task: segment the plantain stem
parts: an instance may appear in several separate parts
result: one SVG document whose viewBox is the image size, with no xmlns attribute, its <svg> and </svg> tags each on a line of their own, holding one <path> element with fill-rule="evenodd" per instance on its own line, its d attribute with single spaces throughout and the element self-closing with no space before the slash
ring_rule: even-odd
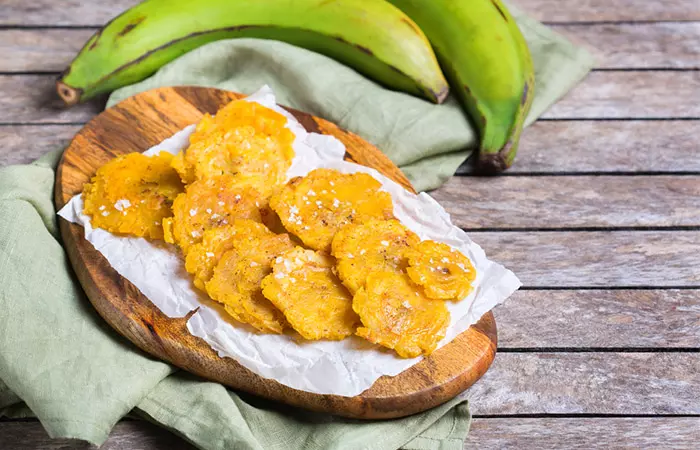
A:
<svg viewBox="0 0 700 450">
<path fill-rule="evenodd" d="M 76 104 L 80 101 L 82 90 L 69 86 L 63 82 L 60 79 L 56 81 L 56 89 L 58 94 L 67 106 L 72 106 Z"/>
</svg>

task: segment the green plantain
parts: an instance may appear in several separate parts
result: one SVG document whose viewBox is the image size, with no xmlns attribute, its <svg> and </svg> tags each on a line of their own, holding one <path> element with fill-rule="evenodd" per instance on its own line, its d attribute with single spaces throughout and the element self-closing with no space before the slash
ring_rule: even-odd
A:
<svg viewBox="0 0 700 450">
<path fill-rule="evenodd" d="M 147 0 L 116 17 L 88 40 L 84 47 L 57 82 L 57 91 L 67 104 L 73 104 L 146 78 L 163 65 L 183 54 L 208 42 L 226 38 L 251 37 L 281 40 L 333 57 L 390 88 L 421 96 L 439 104 L 446 96 L 449 89 L 431 47 L 424 34 L 403 12 L 382 0 Z"/>
<path fill-rule="evenodd" d="M 479 163 L 483 169 L 493 172 L 503 171 L 511 165 L 515 157 L 521 132 L 534 95 L 534 71 L 528 47 L 515 21 L 500 0 L 388 0 L 414 20 L 426 34 L 437 54 L 442 68 L 456 94 L 480 131 L 480 146 Z"/>
</svg>

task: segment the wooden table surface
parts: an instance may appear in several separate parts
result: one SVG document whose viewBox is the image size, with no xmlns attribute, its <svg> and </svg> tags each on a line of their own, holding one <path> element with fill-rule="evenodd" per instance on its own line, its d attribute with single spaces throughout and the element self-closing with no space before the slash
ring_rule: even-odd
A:
<svg viewBox="0 0 700 450">
<path fill-rule="evenodd" d="M 489 373 L 468 392 L 474 419 L 465 448 L 698 448 L 700 440 L 700 2 L 696 0 L 516 0 L 518 5 L 556 30 L 591 48 L 599 62 L 589 77 L 524 133 L 518 162 L 503 177 L 479 178 L 462 171 L 433 194 L 494 260 L 501 261 L 518 274 L 526 286 L 495 312 L 499 327 L 499 353 Z M 104 105 L 97 102 L 62 111 L 53 92 L 54 79 L 98 26 L 136 2 L 132 0 L 87 1 L 75 0 L 0 0 L 0 165 L 24 163 L 66 143 Z M 188 449 L 192 447 L 162 429 L 137 421 L 123 421 L 115 427 L 105 449 Z M 66 440 L 51 441 L 37 421 L 0 420 L 0 448 L 17 449 L 51 448 L 78 449 L 87 445 Z"/>
</svg>

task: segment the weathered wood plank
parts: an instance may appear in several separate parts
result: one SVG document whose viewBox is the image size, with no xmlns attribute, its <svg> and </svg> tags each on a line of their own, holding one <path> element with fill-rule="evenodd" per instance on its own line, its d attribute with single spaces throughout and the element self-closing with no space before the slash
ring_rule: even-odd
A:
<svg viewBox="0 0 700 450">
<path fill-rule="evenodd" d="M 653 71 L 611 72 L 592 72 L 585 80 L 545 114 L 546 118 L 566 119 L 595 118 L 700 118 L 700 72 L 663 72 Z M 100 109 L 96 103 L 61 110 L 59 100 L 53 91 L 55 77 L 51 75 L 0 75 L 0 91 L 9 94 L 0 98 L 0 122 L 64 122 L 85 121 Z"/>
<path fill-rule="evenodd" d="M 164 429 L 145 421 L 122 421 L 114 427 L 107 441 L 101 446 L 99 450 L 194 450 L 194 447 L 182 439 Z M 18 422 L 0 422 L 0 448 L 16 450 L 85 450 L 98 448 L 81 441 L 70 439 L 51 439 L 38 421 Z"/>
<path fill-rule="evenodd" d="M 631 415 L 700 414 L 700 353 L 499 353 L 489 371 L 465 395 L 470 401 L 471 413 L 481 415 L 510 414 L 614 414 Z"/>
<path fill-rule="evenodd" d="M 700 172 L 700 158 L 697 158 L 698 144 L 694 137 L 700 135 L 700 121 L 647 121 L 539 121 L 524 131 L 516 161 L 507 173 L 551 172 Z M 458 173 L 469 173 L 473 170 L 469 161 L 461 167 Z"/>
<path fill-rule="evenodd" d="M 633 448 L 666 448 L 687 449 L 694 448 L 700 438 L 700 417 L 656 417 L 651 418 L 473 418 L 469 435 L 464 446 L 464 450 L 491 448 L 517 448 L 523 450 L 539 450 L 548 448 L 586 449 Z M 101 450 L 156 450 L 160 449 L 187 450 L 195 448 L 165 430 L 141 421 L 130 421 L 117 424 L 106 443 L 102 446 Z M 55 449 L 70 450 L 91 448 L 83 443 L 65 439 L 52 440 L 48 437 L 39 423 L 34 422 L 0 422 L 0 442 L 15 450 Z"/>
<path fill-rule="evenodd" d="M 641 286 L 664 287 L 700 285 L 700 231 L 618 231 L 614 232 L 471 232 L 470 237 L 484 248 L 489 257 L 504 264 L 516 273 L 527 287 L 586 287 Z"/>
<path fill-rule="evenodd" d="M 588 46 L 597 55 L 598 67 L 605 68 L 697 68 L 700 64 L 700 23 L 672 22 L 668 23 L 614 24 L 601 24 L 585 26 L 571 25 L 555 25 L 554 29 L 564 34 L 575 41 Z M 19 71 L 62 71 L 95 30 L 87 29 L 0 29 L 0 52 L 4 56 L 0 63 L 0 72 Z"/>
<path fill-rule="evenodd" d="M 596 172 L 700 172 L 700 158 L 696 157 L 698 145 L 694 137 L 700 135 L 700 121 L 539 121 L 526 130 L 520 145 L 518 160 L 507 173 Z M 72 125 L 60 126 L 31 125 L 27 126 L 0 126 L 0 166 L 28 162 L 48 151 L 62 145 L 79 130 L 81 126 Z M 458 172 L 464 174 L 473 171 L 466 163 Z"/>
<path fill-rule="evenodd" d="M 475 177 L 455 177 L 430 194 L 449 211 L 455 224 L 464 228 L 547 228 L 580 227 L 663 226 L 700 226 L 700 176 L 619 176 Z"/>
<path fill-rule="evenodd" d="M 700 439 L 700 417 L 658 417 L 654 418 L 495 418 L 482 419 L 477 418 L 472 421 L 470 432 L 464 446 L 464 450 L 481 449 L 508 449 L 531 450 L 554 449 L 630 449 L 653 448 L 694 449 Z"/>
<path fill-rule="evenodd" d="M 63 0 L 59 3 L 48 0 L 27 1 L 23 0 L 3 0 L 0 4 L 0 25 L 25 25 L 78 26 L 101 26 L 118 14 L 140 2 L 140 0 L 119 0 L 101 1 Z"/>
<path fill-rule="evenodd" d="M 558 119 L 583 118 L 696 118 L 700 117 L 700 71 L 677 72 L 653 71 L 634 71 L 626 72 L 604 71 L 590 73 L 584 80 L 544 114 L 543 118 Z"/>
<path fill-rule="evenodd" d="M 603 0 L 518 0 L 513 3 L 539 20 L 563 22 L 598 21 L 639 21 L 672 20 L 679 21 L 700 20 L 700 6 L 693 0 L 670 0 L 663 2 L 653 2 L 634 0 L 617 0 L 612 2 Z M 4 0 L 0 5 L 0 25 L 79 25 L 100 26 L 124 10 L 136 4 L 139 0 L 114 0 L 107 2 L 88 2 L 77 0 L 64 0 L 59 3 L 48 0 L 36 0 L 31 2 L 20 0 Z"/>
<path fill-rule="evenodd" d="M 553 29 L 565 35 L 575 42 L 585 45 L 591 49 L 597 58 L 597 67 L 610 69 L 651 68 L 698 68 L 700 64 L 700 22 L 664 22 L 660 23 L 613 23 L 582 25 L 554 25 Z"/>
<path fill-rule="evenodd" d="M 60 149 L 65 147 L 82 126 L 76 125 L 30 125 L 28 126 L 0 126 L 0 167 L 15 164 L 23 164 L 31 162 L 49 151 Z"/>
<path fill-rule="evenodd" d="M 0 72 L 43 71 L 63 71 L 95 30 L 83 29 L 6 29 L 0 31 L 0 54 L 4 55 L 0 63 Z"/>
<path fill-rule="evenodd" d="M 104 101 L 95 101 L 69 108 L 65 108 L 55 91 L 55 75 L 6 75 L 0 77 L 0 90 L 3 94 L 0 98 L 0 123 L 40 123 L 44 122 L 57 123 L 85 122 L 102 109 Z"/>
<path fill-rule="evenodd" d="M 517 292 L 503 304 L 493 310 L 499 329 L 499 348 L 700 348 L 700 290 L 587 290 L 567 291 L 534 290 Z"/>
<path fill-rule="evenodd" d="M 513 0 L 513 3 L 539 20 L 543 21 L 558 22 L 624 21 L 679 21 L 700 20 L 700 5 L 694 0 L 670 0 L 663 2 L 653 2 L 634 0 Z"/>
</svg>

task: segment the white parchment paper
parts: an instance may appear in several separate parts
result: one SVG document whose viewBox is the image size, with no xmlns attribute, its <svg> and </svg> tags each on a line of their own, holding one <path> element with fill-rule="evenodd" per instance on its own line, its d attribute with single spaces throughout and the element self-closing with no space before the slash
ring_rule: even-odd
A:
<svg viewBox="0 0 700 450">
<path fill-rule="evenodd" d="M 65 219 L 84 226 L 86 239 L 105 256 L 118 273 L 130 281 L 168 317 L 182 317 L 199 308 L 187 323 L 190 333 L 203 339 L 222 357 L 230 357 L 260 376 L 273 379 L 292 388 L 315 393 L 354 396 L 364 391 L 383 375 L 396 375 L 418 362 L 422 358 L 404 359 L 355 337 L 341 341 L 300 341 L 289 335 L 258 334 L 229 318 L 222 308 L 193 286 L 190 275 L 185 272 L 182 258 L 173 246 L 138 238 L 120 237 L 91 226 L 89 217 L 83 214 L 82 195 L 73 197 L 58 214 Z M 431 239 L 449 244 L 469 257 L 478 271 L 473 292 L 460 303 L 447 302 L 451 315 L 451 323 L 439 347 L 448 343 L 520 287 L 521 283 L 512 272 L 487 258 L 483 250 L 460 229 L 454 226 L 445 210 L 427 194 L 414 195 L 373 169 L 343 161 L 345 146 L 333 137 L 307 132 L 288 112 L 276 105 L 274 93 L 266 86 L 246 99 L 283 113 L 288 119 L 287 126 L 296 136 L 293 146 L 296 154 L 287 177 L 301 176 L 318 167 L 333 168 L 345 173 L 366 172 L 378 179 L 393 198 L 395 216 L 407 227 L 424 239 Z M 187 147 L 194 125 L 190 125 L 144 153 L 150 155 L 166 151 L 174 154 Z"/>
</svg>

